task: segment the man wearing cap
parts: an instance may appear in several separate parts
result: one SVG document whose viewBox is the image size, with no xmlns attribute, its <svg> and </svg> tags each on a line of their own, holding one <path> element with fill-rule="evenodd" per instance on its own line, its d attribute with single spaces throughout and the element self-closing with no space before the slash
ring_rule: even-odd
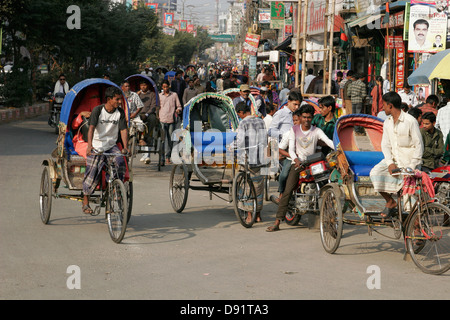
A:
<svg viewBox="0 0 450 320">
<path fill-rule="evenodd" d="M 263 119 L 266 115 L 266 98 L 268 94 L 269 88 L 266 86 L 264 85 L 260 87 L 260 94 L 255 98 L 256 102 L 256 107 L 258 111 L 263 117 Z"/>
<path fill-rule="evenodd" d="M 233 99 L 233 104 L 235 108 L 239 102 L 244 102 L 248 105 L 250 106 L 251 104 L 251 102 L 249 98 L 250 92 L 250 88 L 248 85 L 244 84 L 240 86 L 240 96 L 237 97 Z"/>
</svg>

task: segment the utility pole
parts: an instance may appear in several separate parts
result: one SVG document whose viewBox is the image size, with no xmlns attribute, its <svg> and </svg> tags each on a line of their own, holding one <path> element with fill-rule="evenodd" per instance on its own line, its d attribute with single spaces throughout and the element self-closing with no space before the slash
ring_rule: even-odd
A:
<svg viewBox="0 0 450 320">
<path fill-rule="evenodd" d="M 331 11 L 331 24 L 330 29 L 329 50 L 329 67 L 328 65 L 329 74 L 327 88 L 327 94 L 330 95 L 331 93 L 331 81 L 332 75 L 331 75 L 333 56 L 333 44 L 334 30 L 335 6 L 336 0 L 332 0 Z"/>
<path fill-rule="evenodd" d="M 300 85 L 299 82 L 299 76 L 300 54 L 300 37 L 302 40 L 302 62 L 304 65 L 306 58 L 306 47 L 307 25 L 307 20 L 308 4 L 309 0 L 298 0 L 297 19 L 297 34 L 296 55 L 296 59 L 295 82 L 295 87 L 300 87 L 303 94 L 304 86 L 305 72 L 302 71 Z M 301 17 L 302 9 L 302 1 L 303 2 L 303 22 Z M 301 38 L 300 33 L 301 29 L 303 32 Z M 302 28 L 302 21 L 304 26 Z"/>
</svg>

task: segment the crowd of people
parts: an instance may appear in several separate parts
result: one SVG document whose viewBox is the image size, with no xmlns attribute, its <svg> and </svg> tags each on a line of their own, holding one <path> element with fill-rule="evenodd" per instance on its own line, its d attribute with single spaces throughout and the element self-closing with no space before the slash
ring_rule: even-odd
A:
<svg viewBox="0 0 450 320">
<path fill-rule="evenodd" d="M 135 118 L 145 123 L 149 129 L 139 144 L 147 146 L 152 143 L 153 128 L 161 124 L 167 146 L 165 157 L 166 164 L 170 164 L 173 144 L 171 137 L 173 131 L 180 125 L 184 105 L 198 94 L 205 92 L 219 92 L 231 88 L 238 88 L 239 96 L 233 99 L 233 104 L 240 120 L 237 137 L 237 146 L 247 150 L 263 148 L 272 142 L 278 143 L 282 169 L 279 175 L 279 195 L 272 200 L 278 204 L 276 220 L 266 231 L 278 231 L 288 208 L 289 199 L 299 180 L 299 169 L 308 156 L 320 149 L 325 156 L 334 149 L 333 134 L 337 119 L 337 98 L 341 100 L 345 113 L 368 113 L 385 120 L 382 148 L 386 159 L 372 169 L 371 176 L 375 190 L 386 199 L 386 207 L 382 214 L 388 216 L 394 214 L 396 204 L 391 195 L 399 186 L 399 181 L 391 182 L 392 170 L 403 161 L 405 165 L 428 172 L 450 161 L 450 104 L 438 108 L 440 100 L 436 95 L 429 95 L 421 105 L 413 92 L 407 85 L 398 93 L 391 91 L 381 77 L 377 76 L 373 87 L 369 90 L 365 81 L 366 75 L 348 71 L 346 76 L 338 72 L 332 82 L 331 96 L 323 96 L 318 100 L 319 112 L 311 105 L 305 102 L 301 90 L 290 85 L 283 88 L 277 88 L 273 69 L 269 66 L 261 69 L 257 77 L 258 94 L 253 93 L 256 104 L 252 113 L 251 89 L 248 77 L 239 74 L 233 68 L 216 66 L 207 70 L 202 66 L 187 72 L 177 70 L 172 79 L 157 79 L 159 93 L 150 89 L 147 81 L 142 81 L 137 92 L 131 91 L 129 82 L 125 81 L 120 85 L 130 107 L 130 118 Z M 123 114 L 117 112 L 117 92 L 112 92 L 108 98 L 106 104 L 92 112 L 96 117 L 90 116 L 86 158 L 90 157 L 90 149 L 103 142 L 99 130 L 111 134 L 111 130 L 116 130 L 115 138 L 123 135 Z M 259 157 L 248 166 L 257 192 L 257 214 L 256 221 L 260 221 L 263 204 L 264 180 L 261 171 L 263 163 Z M 312 70 L 308 70 L 304 85 L 305 93 L 319 93 L 325 80 L 330 76 L 328 72 L 320 72 L 315 77 Z M 99 128 L 99 117 L 109 118 L 113 115 L 119 120 L 113 128 Z M 253 146 L 248 145 L 250 141 L 245 138 L 248 132 L 262 132 L 266 133 L 252 140 Z M 150 163 L 150 154 L 144 154 L 141 161 Z M 83 212 L 90 213 L 87 200 L 83 204 Z M 368 97 L 372 98 L 372 106 L 370 110 L 366 106 Z M 148 69 L 144 73 L 153 78 L 152 70 Z M 156 95 L 159 95 L 159 107 L 156 102 Z M 91 158 L 89 168 L 94 166 Z"/>
</svg>

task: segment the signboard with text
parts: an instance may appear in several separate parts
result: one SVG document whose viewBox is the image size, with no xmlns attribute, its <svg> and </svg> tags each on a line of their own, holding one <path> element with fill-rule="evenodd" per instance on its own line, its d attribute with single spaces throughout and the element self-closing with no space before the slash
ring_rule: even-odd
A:
<svg viewBox="0 0 450 320">
<path fill-rule="evenodd" d="M 283 29 L 284 27 L 285 11 L 285 7 L 283 2 L 279 1 L 274 1 L 272 2 L 271 3 L 271 16 L 270 27 L 273 29 Z"/>
<path fill-rule="evenodd" d="M 395 75 L 396 81 L 396 88 L 397 90 L 402 89 L 404 84 L 405 78 L 405 51 L 403 47 L 401 48 L 397 48 L 396 53 L 396 71 Z"/>
<path fill-rule="evenodd" d="M 249 33 L 247 33 L 244 44 L 243 45 L 243 53 L 246 53 L 250 55 L 255 55 L 257 54 L 257 50 L 259 45 L 260 35 L 253 34 Z"/>
</svg>

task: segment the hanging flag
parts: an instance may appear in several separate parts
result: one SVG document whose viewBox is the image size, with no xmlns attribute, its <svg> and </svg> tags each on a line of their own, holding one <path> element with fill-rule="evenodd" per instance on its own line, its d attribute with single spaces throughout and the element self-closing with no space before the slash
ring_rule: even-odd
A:
<svg viewBox="0 0 450 320">
<path fill-rule="evenodd" d="M 385 24 L 389 24 L 389 18 L 390 14 L 389 9 L 389 2 L 387 2 L 386 5 L 386 12 L 384 16 L 383 21 L 382 23 Z"/>
<path fill-rule="evenodd" d="M 340 36 L 339 43 L 340 47 L 344 50 L 347 48 L 349 43 L 348 38 L 346 34 L 342 28 L 340 28 Z"/>
</svg>

